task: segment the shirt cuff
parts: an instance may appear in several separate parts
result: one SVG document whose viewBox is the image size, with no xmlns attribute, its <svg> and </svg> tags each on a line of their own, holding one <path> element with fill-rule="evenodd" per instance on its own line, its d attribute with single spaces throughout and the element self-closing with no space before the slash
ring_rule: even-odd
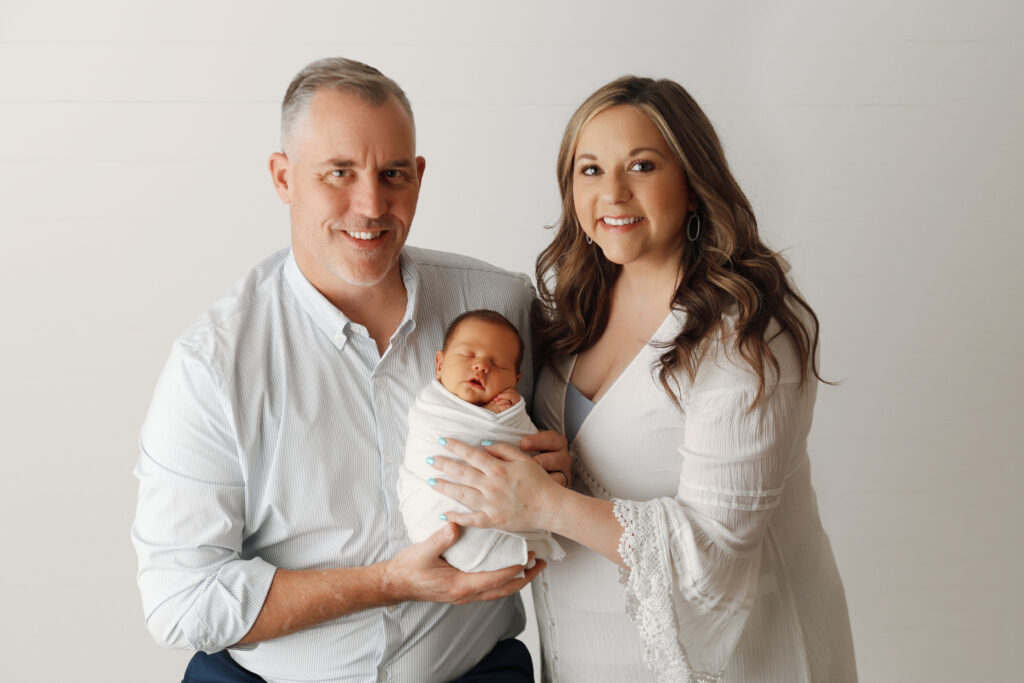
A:
<svg viewBox="0 0 1024 683">
<path fill-rule="evenodd" d="M 233 560 L 220 567 L 209 585 L 183 621 L 182 626 L 188 640 L 194 648 L 211 654 L 229 647 L 239 650 L 250 650 L 257 644 L 236 645 L 252 628 L 264 604 L 277 568 L 258 557 L 248 560 Z"/>
</svg>

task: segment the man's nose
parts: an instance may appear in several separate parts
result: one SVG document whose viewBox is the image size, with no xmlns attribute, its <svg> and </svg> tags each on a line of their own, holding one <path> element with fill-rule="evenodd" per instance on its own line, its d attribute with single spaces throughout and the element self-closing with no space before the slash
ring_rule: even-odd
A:
<svg viewBox="0 0 1024 683">
<path fill-rule="evenodd" d="M 356 188 L 353 200 L 354 207 L 359 214 L 369 218 L 378 218 L 385 215 L 388 210 L 388 205 L 384 191 L 378 179 L 374 178 L 364 178 Z"/>
</svg>

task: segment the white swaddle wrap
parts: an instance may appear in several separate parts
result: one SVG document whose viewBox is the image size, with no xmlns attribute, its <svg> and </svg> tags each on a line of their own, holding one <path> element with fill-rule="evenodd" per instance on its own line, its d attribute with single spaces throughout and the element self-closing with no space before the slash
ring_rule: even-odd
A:
<svg viewBox="0 0 1024 683">
<path fill-rule="evenodd" d="M 409 426 L 404 465 L 400 468 L 397 486 L 400 508 L 410 539 L 415 543 L 423 540 L 445 525 L 438 515 L 450 511 L 471 511 L 467 507 L 442 495 L 426 483 L 429 478 L 443 478 L 443 474 L 426 463 L 426 457 L 440 455 L 452 458 L 457 457 L 438 443 L 439 437 L 449 437 L 474 446 L 484 439 L 518 444 L 522 438 L 538 431 L 527 414 L 524 400 L 497 415 L 485 408 L 468 403 L 449 391 L 439 381 L 435 380 L 419 393 L 409 412 Z M 459 540 L 442 555 L 453 567 L 468 572 L 489 571 L 527 562 L 527 551 L 535 551 L 537 559 L 560 560 L 565 552 L 547 531 L 508 531 L 462 527 Z"/>
</svg>

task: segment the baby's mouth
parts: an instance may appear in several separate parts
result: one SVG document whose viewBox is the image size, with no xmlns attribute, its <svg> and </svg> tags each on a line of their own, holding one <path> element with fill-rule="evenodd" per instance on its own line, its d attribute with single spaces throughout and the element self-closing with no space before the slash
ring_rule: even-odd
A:
<svg viewBox="0 0 1024 683">
<path fill-rule="evenodd" d="M 477 377 L 474 377 L 466 381 L 470 384 L 478 388 L 483 389 L 484 385 L 481 379 Z"/>
</svg>

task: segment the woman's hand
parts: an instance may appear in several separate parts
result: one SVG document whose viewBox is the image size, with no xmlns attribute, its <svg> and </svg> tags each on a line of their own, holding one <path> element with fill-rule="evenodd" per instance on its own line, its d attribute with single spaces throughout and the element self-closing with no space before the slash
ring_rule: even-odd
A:
<svg viewBox="0 0 1024 683">
<path fill-rule="evenodd" d="M 568 487 L 572 483 L 573 462 L 568 447 L 568 443 L 563 435 L 551 430 L 545 430 L 523 438 L 519 445 L 522 450 L 532 454 L 534 461 L 541 465 L 558 484 Z"/>
<path fill-rule="evenodd" d="M 446 439 L 444 446 L 463 461 L 441 456 L 428 459 L 428 463 L 452 480 L 432 479 L 429 483 L 440 493 L 469 507 L 473 513 L 446 512 L 445 518 L 460 525 L 514 531 L 550 528 L 549 521 L 556 512 L 560 496 L 567 491 L 550 476 L 543 467 L 517 448 L 508 444 L 487 445 L 483 448 L 474 448 L 453 439 Z"/>
</svg>

